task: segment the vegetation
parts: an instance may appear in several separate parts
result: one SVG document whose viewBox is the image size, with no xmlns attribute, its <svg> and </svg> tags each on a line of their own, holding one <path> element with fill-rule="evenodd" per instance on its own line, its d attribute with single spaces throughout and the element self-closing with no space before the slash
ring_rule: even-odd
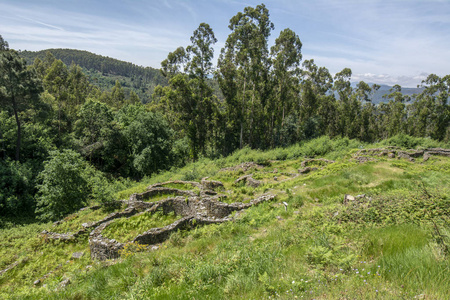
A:
<svg viewBox="0 0 450 300">
<path fill-rule="evenodd" d="M 374 148 L 380 145 L 367 145 L 355 140 L 319 138 L 303 144 L 264 152 L 245 148 L 228 157 L 216 160 L 204 159 L 176 170 L 162 173 L 119 193 L 124 197 L 135 191 L 143 191 L 149 184 L 185 178 L 188 173 L 194 181 L 208 175 L 212 180 L 221 180 L 229 192 L 231 202 L 254 198 L 260 193 L 268 191 L 277 196 L 275 202 L 266 203 L 243 212 L 235 221 L 176 232 L 154 252 L 139 244 L 127 243 L 119 260 L 102 262 L 90 260 L 86 234 L 70 242 L 59 242 L 40 238 L 39 232 L 45 229 L 60 232 L 78 230 L 81 223 L 103 218 L 106 214 L 101 210 L 85 210 L 67 217 L 61 224 L 53 226 L 49 223 L 14 226 L 3 224 L 0 269 L 17 262 L 17 266 L 0 277 L 2 298 L 10 299 L 64 298 L 68 299 L 175 298 L 277 298 L 336 299 L 347 298 L 386 299 L 422 297 L 444 300 L 450 287 L 446 279 L 450 273 L 448 254 L 450 225 L 450 203 L 448 182 L 450 178 L 450 158 L 435 156 L 424 162 L 384 157 L 362 164 L 351 160 L 359 147 Z M 178 216 L 156 213 L 118 219 L 108 226 L 105 235 L 125 243 L 152 227 L 161 227 L 174 221 Z M 335 160 L 334 163 L 311 162 L 308 166 L 319 166 L 318 170 L 305 175 L 293 176 L 306 155 L 311 156 L 311 148 L 321 154 L 314 156 Z M 233 184 L 236 178 L 250 173 L 264 183 L 255 189 Z M 261 163 L 260 167 L 246 170 L 234 167 L 250 160 Z M 366 196 L 348 203 L 343 202 L 345 194 Z M 66 288 L 60 287 L 60 282 L 67 277 L 72 282 Z M 81 259 L 72 258 L 73 252 L 85 252 Z M 410 138 L 419 147 L 427 146 L 418 139 Z M 43 281 L 33 287 L 37 278 Z M 446 146 L 433 141 L 434 146 Z"/>
<path fill-rule="evenodd" d="M 33 64 L 37 59 L 43 61 L 50 52 L 56 59 L 63 61 L 65 65 L 70 66 L 73 64 L 80 66 L 83 70 L 90 82 L 104 90 L 112 89 L 118 81 L 124 89 L 124 93 L 130 96 L 134 93 L 145 103 L 151 101 L 150 96 L 158 84 L 166 85 L 167 82 L 157 69 L 139 66 L 130 63 L 80 50 L 70 49 L 49 49 L 35 52 L 31 51 L 23 51 L 19 52 L 20 56 L 24 58 L 29 65 Z"/>
<path fill-rule="evenodd" d="M 353 157 L 361 148 L 392 147 L 407 149 L 450 148 L 450 76 L 429 75 L 415 95 L 403 93 L 402 87 L 395 85 L 386 95 L 383 104 L 373 101 L 380 86 L 360 82 L 354 86 L 350 83 L 352 71 L 346 68 L 332 76 L 327 69 L 310 60 L 302 61 L 300 36 L 288 28 L 281 30 L 273 45 L 268 44 L 274 27 L 265 4 L 245 8 L 230 19 L 230 32 L 215 64 L 213 46 L 217 40 L 211 27 L 204 22 L 194 31 L 188 46 L 175 49 L 162 63 L 160 72 L 78 50 L 58 49 L 37 53 L 14 51 L 0 35 L 0 240 L 0 298 L 65 298 L 69 299 L 130 298 L 323 298 L 398 298 L 427 297 L 443 299 L 450 288 L 447 278 L 449 273 L 449 157 L 434 156 L 421 163 L 385 157 L 361 157 L 366 163 L 360 164 Z M 119 209 L 112 204 L 144 191 L 150 184 L 175 180 L 199 181 L 205 177 L 223 182 L 228 202 L 248 202 L 267 191 L 276 195 L 276 203 L 266 203 L 241 214 L 234 222 L 175 233 L 154 252 L 133 243 L 127 243 L 120 260 L 104 263 L 89 260 L 87 239 L 90 228 L 82 225 L 98 220 Z M 176 217 L 157 215 L 137 216 L 112 222 L 110 235 L 127 242 L 148 227 L 165 225 Z M 39 234 L 43 230 L 80 233 L 69 241 L 56 241 Z M 235 181 L 238 177 L 251 174 L 262 184 L 255 189 Z M 336 162 L 310 161 L 310 174 L 298 175 L 305 158 L 325 158 Z M 343 201 L 346 194 L 364 196 L 353 202 Z M 67 276 L 73 283 L 64 289 L 58 285 Z M 79 211 L 81 207 L 101 204 L 102 208 Z M 86 253 L 80 258 L 73 258 L 74 251 Z M 257 163 L 248 168 L 238 165 L 246 162 Z M 199 190 L 177 184 L 170 187 Z M 169 195 L 159 195 L 149 200 L 156 201 Z M 62 223 L 45 223 L 62 219 Z"/>
</svg>

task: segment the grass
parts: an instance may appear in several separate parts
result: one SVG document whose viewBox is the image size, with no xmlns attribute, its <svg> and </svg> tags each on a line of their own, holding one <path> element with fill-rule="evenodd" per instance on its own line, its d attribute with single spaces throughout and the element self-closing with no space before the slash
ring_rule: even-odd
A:
<svg viewBox="0 0 450 300">
<path fill-rule="evenodd" d="M 63 219 L 63 223 L 47 228 L 48 232 L 49 231 L 60 233 L 66 233 L 70 232 L 73 233 L 83 228 L 82 225 L 84 223 L 88 223 L 98 221 L 102 219 L 110 213 L 101 209 L 94 210 L 88 209 L 83 211 L 70 215 Z"/>
<path fill-rule="evenodd" d="M 444 146 L 433 141 L 400 137 L 377 145 L 364 145 L 354 140 L 321 138 L 284 149 L 277 149 L 265 152 L 245 148 L 228 157 L 213 161 L 204 159 L 177 170 L 168 171 L 134 184 L 116 194 L 126 199 L 133 193 L 144 191 L 150 184 L 172 180 L 199 180 L 204 177 L 222 181 L 225 187 L 223 193 L 229 195 L 227 202 L 247 201 L 267 191 L 277 196 L 276 201 L 253 207 L 240 214 L 234 222 L 205 226 L 175 233 L 155 251 L 138 250 L 113 262 L 90 261 L 86 235 L 71 243 L 47 241 L 38 234 L 52 224 L 29 224 L 0 230 L 0 270 L 16 261 L 20 262 L 16 268 L 0 276 L 0 297 L 6 299 L 267 299 L 409 299 L 423 297 L 427 299 L 446 299 L 450 288 L 449 276 L 450 218 L 450 157 L 433 157 L 427 162 L 393 159 L 377 157 L 378 161 L 361 164 L 348 160 L 361 146 L 373 148 L 385 145 L 428 147 Z M 177 216 L 140 215 L 116 220 L 107 229 L 107 236 L 126 242 L 150 227 L 161 227 Z M 320 169 L 305 175 L 293 176 L 306 156 L 313 156 L 336 160 L 334 164 L 320 165 Z M 256 189 L 233 183 L 237 178 L 249 174 L 264 183 Z M 219 171 L 248 161 L 264 164 L 262 169 Z M 365 198 L 343 205 L 344 194 L 366 194 Z M 36 288 L 32 282 L 55 269 L 59 264 L 63 266 Z M 89 216 L 89 212 L 82 212 L 66 224 L 71 226 Z M 84 251 L 85 255 L 79 260 L 71 259 L 74 251 Z M 63 278 L 70 278 L 71 284 L 65 288 L 58 287 Z"/>
<path fill-rule="evenodd" d="M 165 215 L 160 212 L 152 213 L 147 212 L 142 214 L 130 217 L 131 218 L 123 218 L 115 220 L 115 221 L 107 226 L 103 232 L 102 230 L 102 235 L 108 238 L 112 239 L 116 239 L 118 242 L 125 243 L 130 241 L 137 236 L 147 231 L 152 228 L 160 228 L 170 224 L 171 224 L 181 217 L 175 215 L 173 212 Z"/>
</svg>

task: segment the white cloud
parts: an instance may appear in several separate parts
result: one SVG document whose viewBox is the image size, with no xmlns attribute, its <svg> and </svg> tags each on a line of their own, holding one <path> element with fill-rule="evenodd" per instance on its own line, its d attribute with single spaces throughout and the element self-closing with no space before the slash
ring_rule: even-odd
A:
<svg viewBox="0 0 450 300">
<path fill-rule="evenodd" d="M 298 1 L 294 0 L 265 0 L 276 28 L 270 39 L 272 44 L 279 31 L 288 27 L 298 33 L 302 42 L 304 59 L 314 58 L 318 65 L 327 67 L 333 74 L 347 67 L 351 68 L 355 78 L 365 78 L 387 84 L 398 83 L 404 86 L 416 86 L 421 80 L 420 73 L 434 73 L 442 76 L 449 73 L 450 65 L 448 54 L 450 47 L 450 5 L 445 1 L 429 1 L 341 0 Z M 228 20 L 246 6 L 256 6 L 262 2 L 258 0 L 233 1 L 217 0 L 177 0 L 145 1 L 141 0 L 111 1 L 107 5 L 100 1 L 55 1 L 53 6 L 28 0 L 20 4 L 12 0 L 3 0 L 0 4 L 0 11 L 5 12 L 0 20 L 0 33 L 14 49 L 40 50 L 50 48 L 72 48 L 81 49 L 147 66 L 158 67 L 169 51 L 189 44 L 189 37 L 200 22 L 209 22 L 219 40 L 215 48 L 215 57 L 217 58 L 228 34 Z"/>
</svg>

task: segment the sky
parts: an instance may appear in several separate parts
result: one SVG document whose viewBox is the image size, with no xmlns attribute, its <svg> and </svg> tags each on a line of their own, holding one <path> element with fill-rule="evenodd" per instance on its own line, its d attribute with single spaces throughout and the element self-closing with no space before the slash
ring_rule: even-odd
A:
<svg viewBox="0 0 450 300">
<path fill-rule="evenodd" d="M 352 70 L 352 81 L 392 85 L 399 84 L 404 87 L 415 87 L 431 73 L 443 76 L 450 74 L 450 0 L 270 0 L 262 1 L 244 0 L 111 0 L 107 1 L 93 0 L 0 0 L 0 33 L 13 49 L 37 51 L 52 48 L 67 48 L 84 50 L 145 66 L 160 68 L 160 62 L 166 58 L 168 53 L 180 46 L 188 47 L 193 31 L 203 22 L 208 23 L 213 29 L 218 42 L 215 46 L 215 61 L 230 32 L 228 25 L 231 18 L 246 7 L 264 3 L 269 10 L 271 20 L 275 26 L 269 41 L 269 48 L 282 29 L 289 28 L 299 36 L 303 45 L 302 49 L 303 59 L 313 59 L 318 66 L 325 66 L 332 75 L 347 67 Z"/>
</svg>

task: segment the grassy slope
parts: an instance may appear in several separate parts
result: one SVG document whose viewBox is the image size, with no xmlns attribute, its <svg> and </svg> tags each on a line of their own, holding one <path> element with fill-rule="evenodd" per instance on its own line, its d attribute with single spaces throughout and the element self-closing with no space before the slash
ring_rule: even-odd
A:
<svg viewBox="0 0 450 300">
<path fill-rule="evenodd" d="M 257 299 L 277 296 L 283 299 L 409 299 L 422 294 L 428 299 L 445 299 L 450 288 L 450 261 L 445 247 L 449 245 L 449 239 L 441 236 L 450 235 L 450 185 L 450 158 L 434 157 L 427 162 L 380 158 L 375 162 L 360 164 L 348 160 L 355 149 L 364 146 L 357 142 L 344 139 L 332 141 L 326 138 L 320 138 L 306 144 L 265 152 L 244 149 L 229 157 L 214 161 L 203 160 L 179 170 L 163 173 L 119 193 L 118 198 L 125 198 L 135 192 L 141 192 L 151 183 L 177 179 L 198 180 L 205 176 L 222 181 L 231 196 L 229 202 L 246 201 L 264 192 L 277 194 L 276 200 L 247 210 L 235 222 L 207 226 L 190 231 L 176 233 L 156 251 L 149 252 L 130 245 L 123 258 L 110 267 L 111 262 L 92 262 L 89 258 L 87 237 L 81 237 L 77 243 L 49 242 L 39 237 L 38 232 L 51 228 L 51 224 L 32 224 L 0 231 L 0 270 L 15 261 L 20 261 L 18 267 L 0 276 L 0 298 L 61 299 L 232 299 L 236 298 Z M 327 157 L 337 162 L 309 174 L 290 179 L 289 174 L 297 171 L 305 156 Z M 265 184 L 255 189 L 233 185 L 233 181 L 241 175 L 251 173 Z M 220 172 L 220 168 L 233 166 L 246 161 L 253 161 L 266 164 L 263 169 L 244 172 L 240 170 Z M 439 146 L 431 141 L 400 138 L 386 142 L 408 146 Z M 346 205 L 342 203 L 344 194 L 367 194 L 363 201 Z M 62 265 L 38 287 L 33 287 L 33 282 L 55 268 Z M 63 278 L 71 278 L 71 284 L 65 288 L 57 289 Z M 73 260 L 71 254 L 82 250 L 86 253 L 81 259 Z M 92 218 L 89 212 L 79 218 Z M 72 216 L 74 226 L 81 222 Z M 282 201 L 289 203 L 286 212 Z M 380 145 L 363 145 L 369 148 Z"/>
</svg>

